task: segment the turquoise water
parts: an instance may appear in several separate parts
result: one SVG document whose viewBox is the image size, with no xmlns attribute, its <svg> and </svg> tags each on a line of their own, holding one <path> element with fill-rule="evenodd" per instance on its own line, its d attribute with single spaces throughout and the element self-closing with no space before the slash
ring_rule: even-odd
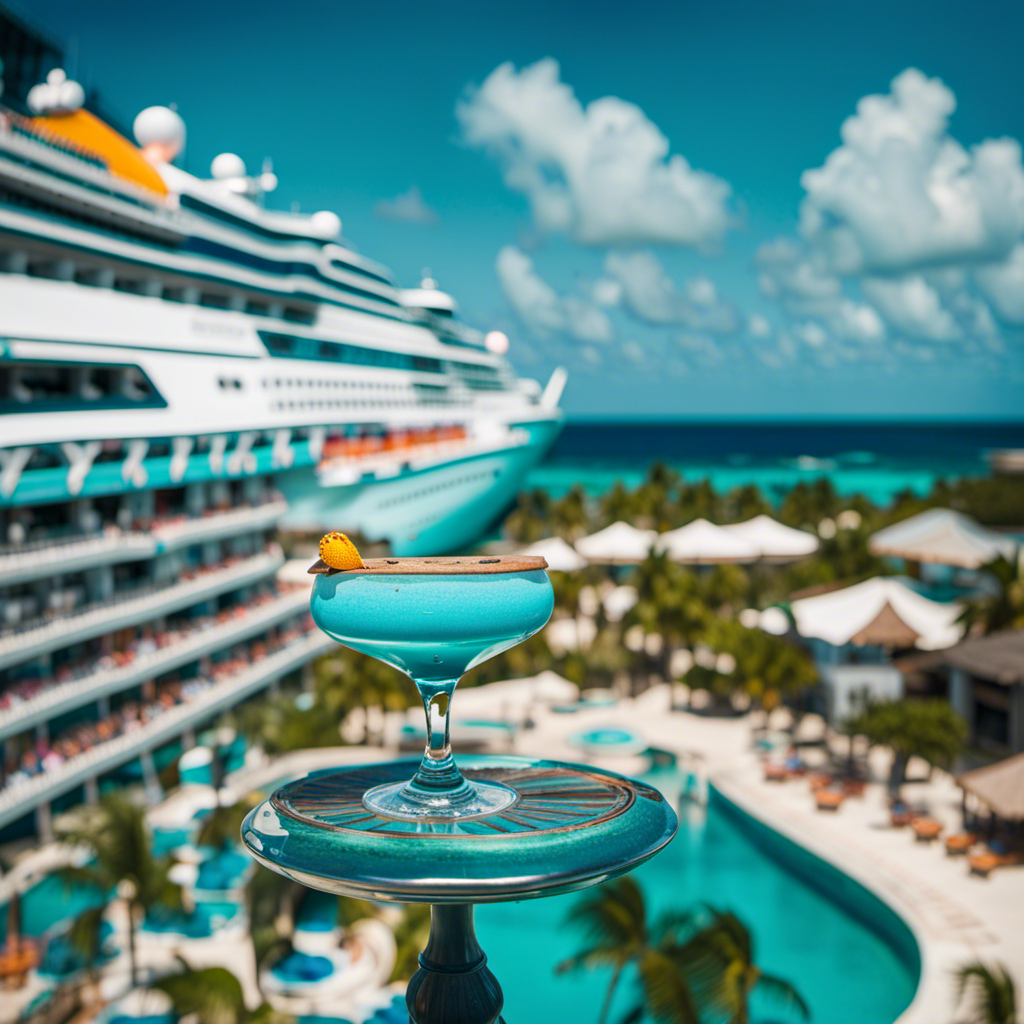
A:
<svg viewBox="0 0 1024 1024">
<path fill-rule="evenodd" d="M 312 956 L 294 950 L 275 964 L 271 969 L 271 973 L 276 977 L 285 982 L 294 982 L 307 983 L 320 981 L 328 977 L 333 972 L 333 965 L 327 957 L 321 956 Z"/>
<path fill-rule="evenodd" d="M 995 448 L 1024 446 L 1024 424 L 1012 423 L 757 422 L 576 422 L 567 423 L 547 458 L 527 476 L 526 486 L 544 488 L 557 498 L 578 483 L 594 496 L 604 493 L 618 481 L 631 488 L 641 483 L 651 462 L 662 461 L 678 469 L 691 482 L 708 479 L 718 491 L 756 483 L 770 499 L 780 500 L 795 484 L 827 477 L 842 495 L 859 493 L 884 506 L 905 489 L 925 496 L 939 479 L 988 475 L 987 453 Z"/>
<path fill-rule="evenodd" d="M 869 905 L 861 914 L 843 909 L 798 875 L 767 855 L 765 845 L 752 838 L 750 829 L 714 799 L 708 812 L 684 804 L 678 836 L 668 848 L 636 872 L 654 915 L 669 908 L 686 908 L 702 902 L 734 911 L 753 932 L 756 962 L 765 970 L 791 980 L 809 1004 L 815 1024 L 891 1024 L 912 999 L 919 975 L 912 948 L 882 936 L 902 927 Z M 578 894 L 512 904 L 492 904 L 476 909 L 478 935 L 504 991 L 506 1019 L 542 1024 L 597 1021 L 611 973 L 607 971 L 555 976 L 555 965 L 581 948 L 583 937 L 562 923 Z M 800 1019 L 794 1012 L 755 997 L 752 1002 L 753 1024 L 793 1024 Z M 610 1020 L 618 1020 L 633 1004 L 633 978 L 621 986 Z M 800 869 L 813 873 L 823 888 L 832 889 L 833 875 L 810 858 Z M 878 931 L 864 923 L 878 913 Z"/>
</svg>

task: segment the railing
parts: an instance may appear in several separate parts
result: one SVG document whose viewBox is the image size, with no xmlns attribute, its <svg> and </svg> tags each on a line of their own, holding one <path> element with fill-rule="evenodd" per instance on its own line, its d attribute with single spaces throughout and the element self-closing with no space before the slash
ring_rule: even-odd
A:
<svg viewBox="0 0 1024 1024">
<path fill-rule="evenodd" d="M 68 681 L 55 682 L 31 697 L 0 712 L 0 739 L 22 732 L 51 717 L 57 709 L 62 713 L 141 683 L 241 640 L 305 609 L 308 603 L 308 592 L 304 588 L 283 595 L 227 622 L 203 629 L 179 642 L 136 657 L 127 665 L 97 670 Z"/>
<path fill-rule="evenodd" d="M 88 779 L 109 771 L 173 739 L 198 722 L 231 706 L 251 693 L 299 667 L 332 646 L 332 642 L 317 631 L 231 676 L 214 683 L 185 702 L 167 710 L 132 731 L 126 732 L 32 778 L 14 783 L 0 792 L 0 828 L 30 812 L 39 805 L 73 789 Z"/>
<path fill-rule="evenodd" d="M 121 530 L 116 527 L 89 533 L 56 534 L 17 544 L 0 545 L 0 580 L 7 584 L 54 573 L 75 571 L 95 561 L 124 561 L 141 558 L 200 539 L 233 533 L 246 526 L 256 528 L 276 522 L 287 510 L 287 502 L 281 497 L 257 505 L 214 511 L 204 515 L 153 522 L 148 529 Z"/>
<path fill-rule="evenodd" d="M 18 663 L 50 650 L 144 621 L 156 614 L 173 611 L 253 578 L 268 574 L 283 564 L 283 555 L 275 544 L 267 552 L 244 559 L 224 568 L 203 573 L 183 583 L 172 583 L 138 588 L 127 595 L 123 592 L 105 601 L 97 602 L 69 615 L 59 615 L 50 620 L 36 620 L 5 631 L 0 637 L 0 667 Z"/>
<path fill-rule="evenodd" d="M 192 542 L 199 538 L 207 538 L 235 532 L 241 527 L 250 526 L 270 525 L 284 515 L 288 508 L 287 502 L 282 498 L 259 505 L 214 512 L 203 516 L 157 525 L 153 529 L 153 534 L 164 548 L 168 548 Z"/>
</svg>

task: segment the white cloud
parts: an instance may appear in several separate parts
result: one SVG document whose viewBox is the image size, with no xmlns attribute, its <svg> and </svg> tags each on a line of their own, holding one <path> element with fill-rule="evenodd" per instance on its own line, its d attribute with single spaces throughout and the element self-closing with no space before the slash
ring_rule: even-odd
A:
<svg viewBox="0 0 1024 1024">
<path fill-rule="evenodd" d="M 537 274 L 531 258 L 516 247 L 509 245 L 501 249 L 497 256 L 496 267 L 501 289 L 518 316 L 532 332 L 542 337 L 555 333 L 563 333 L 583 342 L 608 342 L 615 336 L 612 322 L 604 311 L 585 298 L 571 295 L 561 296 Z"/>
<path fill-rule="evenodd" d="M 824 253 L 838 273 L 895 272 L 955 261 L 991 260 L 1006 254 L 1024 229 L 1024 174 L 1019 143 L 1012 139 L 987 140 L 967 150 L 948 134 L 948 122 L 956 104 L 954 94 L 938 79 L 929 79 L 916 69 L 907 69 L 893 80 L 890 95 L 865 96 L 841 128 L 842 145 L 830 154 L 822 167 L 804 172 L 801 180 L 807 194 L 801 206 L 801 232 L 807 241 Z"/>
<path fill-rule="evenodd" d="M 377 217 L 387 220 L 402 221 L 420 224 L 433 224 L 438 222 L 439 216 L 432 208 L 427 205 L 418 186 L 413 185 L 408 191 L 399 194 L 392 199 L 378 201 L 374 207 L 374 212 Z"/>
<path fill-rule="evenodd" d="M 766 338 L 771 336 L 772 328 L 770 321 L 761 314 L 752 314 L 747 321 L 747 330 L 750 335 L 757 338 Z"/>
<path fill-rule="evenodd" d="M 604 270 L 620 286 L 623 306 L 636 318 L 654 324 L 681 324 L 693 330 L 722 334 L 732 333 L 738 329 L 739 319 L 733 307 L 719 298 L 714 283 L 705 276 L 685 281 L 683 293 L 679 291 L 659 260 L 650 251 L 638 251 L 626 254 L 611 251 L 605 259 Z"/>
<path fill-rule="evenodd" d="M 984 295 L 992 305 L 999 317 L 1010 324 L 1019 325 L 1024 324 L 1024 244 L 1017 244 L 1005 262 L 984 265 L 976 269 L 974 273 L 975 280 Z"/>
<path fill-rule="evenodd" d="M 758 271 L 758 283 L 763 294 L 781 301 L 788 311 L 796 315 L 810 315 L 831 310 L 842 294 L 842 283 L 826 266 L 824 261 L 819 255 L 807 253 L 797 241 L 789 238 L 777 238 L 759 246 L 754 258 Z"/>
<path fill-rule="evenodd" d="M 479 87 L 469 89 L 456 111 L 465 141 L 494 155 L 502 165 L 505 184 L 527 196 L 537 228 L 567 233 L 581 243 L 599 245 L 660 243 L 707 247 L 719 242 L 732 220 L 729 209 L 730 185 L 712 174 L 692 168 L 680 154 L 670 155 L 669 142 L 638 106 L 615 97 L 603 97 L 583 107 L 568 84 L 561 82 L 559 64 L 550 57 L 518 71 L 510 62 L 498 66 Z"/>
<path fill-rule="evenodd" d="M 624 343 L 622 347 L 622 355 L 629 361 L 635 364 L 639 365 L 645 362 L 645 355 L 642 347 L 635 341 L 630 340 Z"/>
<path fill-rule="evenodd" d="M 864 293 L 895 331 L 909 338 L 937 342 L 957 341 L 964 336 L 954 316 L 943 304 L 939 291 L 920 274 L 893 279 L 865 278 L 861 283 Z"/>
</svg>

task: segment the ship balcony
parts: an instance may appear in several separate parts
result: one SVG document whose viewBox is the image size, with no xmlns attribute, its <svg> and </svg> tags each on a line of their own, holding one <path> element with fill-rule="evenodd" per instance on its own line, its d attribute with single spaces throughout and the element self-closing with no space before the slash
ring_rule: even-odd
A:
<svg viewBox="0 0 1024 1024">
<path fill-rule="evenodd" d="M 288 504 L 281 498 L 256 506 L 226 510 L 211 510 L 203 516 L 158 524 L 152 531 L 161 551 L 199 542 L 271 527 L 287 512 Z"/>
<path fill-rule="evenodd" d="M 299 588 L 275 597 L 270 601 L 248 609 L 239 606 L 237 616 L 223 623 L 211 626 L 170 645 L 136 657 L 129 664 L 94 670 L 72 680 L 52 683 L 31 697 L 0 712 L 0 740 L 23 732 L 53 717 L 134 686 L 244 640 L 304 611 L 308 605 L 308 588 Z"/>
<path fill-rule="evenodd" d="M 109 564 L 143 559 L 155 553 L 155 541 L 143 534 L 127 533 L 114 529 L 100 533 L 66 538 L 44 538 L 0 549 L 0 578 L 6 586 L 54 575 L 80 571 L 102 564 Z"/>
<path fill-rule="evenodd" d="M 140 623 L 208 599 L 222 593 L 257 581 L 275 572 L 284 562 L 283 556 L 277 545 L 271 545 L 267 551 L 200 574 L 189 580 L 162 586 L 152 586 L 117 595 L 112 599 L 87 606 L 69 615 L 27 623 L 0 636 L 0 668 L 24 662 L 47 652 Z"/>
<path fill-rule="evenodd" d="M 231 676 L 219 680 L 186 701 L 163 712 L 145 724 L 120 735 L 33 777 L 15 781 L 0 792 L 0 829 L 52 800 L 85 783 L 181 736 L 185 731 L 193 729 L 254 693 L 301 667 L 333 646 L 333 642 L 318 632 L 313 632 Z"/>
<path fill-rule="evenodd" d="M 45 538 L 0 549 L 0 579 L 6 586 L 55 575 L 81 571 L 98 565 L 141 560 L 189 544 L 271 527 L 287 512 L 287 502 L 282 498 L 257 505 L 225 510 L 214 510 L 197 517 L 182 517 L 154 522 L 148 531 L 136 529 L 125 531 L 113 527 L 101 533 L 73 537 Z"/>
</svg>

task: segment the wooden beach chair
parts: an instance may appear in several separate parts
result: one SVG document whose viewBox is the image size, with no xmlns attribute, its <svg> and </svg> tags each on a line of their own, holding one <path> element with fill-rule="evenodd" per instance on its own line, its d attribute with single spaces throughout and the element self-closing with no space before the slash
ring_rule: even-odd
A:
<svg viewBox="0 0 1024 1024">
<path fill-rule="evenodd" d="M 915 812 L 907 804 L 900 802 L 895 802 L 890 809 L 890 823 L 893 828 L 900 828 L 909 825 L 915 816 Z"/>
<path fill-rule="evenodd" d="M 1000 843 L 990 844 L 988 849 L 980 852 L 968 855 L 969 872 L 987 878 L 995 869 L 1024 864 L 1024 849 L 1007 849 Z"/>
<path fill-rule="evenodd" d="M 789 772 L 785 766 L 777 763 L 769 762 L 765 762 L 764 767 L 764 780 L 767 782 L 785 782 L 789 777 Z"/>
<path fill-rule="evenodd" d="M 923 842 L 930 842 L 938 838 L 943 830 L 942 824 L 935 819 L 928 816 L 919 816 L 912 819 L 910 826 L 914 833 L 916 841 Z"/>
<path fill-rule="evenodd" d="M 816 806 L 818 810 L 836 812 L 842 804 L 846 798 L 845 793 L 840 789 L 829 788 L 827 787 L 815 791 Z"/>
<path fill-rule="evenodd" d="M 972 846 L 978 842 L 978 836 L 970 832 L 961 832 L 946 837 L 945 842 L 945 848 L 948 855 L 954 856 L 966 854 Z"/>
</svg>

